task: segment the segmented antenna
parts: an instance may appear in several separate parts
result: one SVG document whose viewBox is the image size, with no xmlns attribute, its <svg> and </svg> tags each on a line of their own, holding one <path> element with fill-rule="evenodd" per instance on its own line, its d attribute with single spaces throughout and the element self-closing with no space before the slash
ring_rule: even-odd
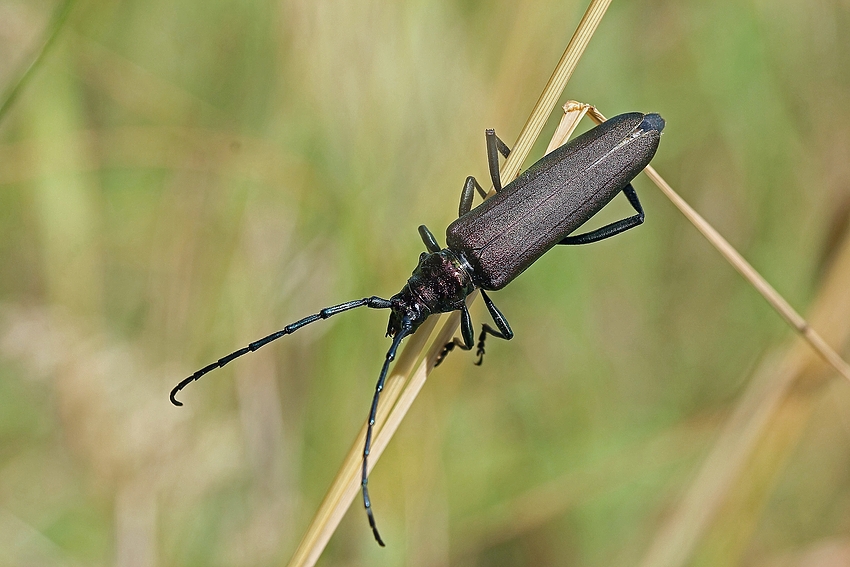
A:
<svg viewBox="0 0 850 567">
<path fill-rule="evenodd" d="M 244 355 L 255 351 L 269 343 L 282 337 L 293 333 L 303 327 L 318 320 L 323 320 L 342 312 L 364 306 L 375 309 L 387 309 L 391 307 L 391 301 L 375 296 L 355 300 L 322 309 L 321 311 L 290 324 L 281 330 L 271 334 L 223 357 L 217 361 L 202 368 L 176 385 L 170 393 L 170 401 L 176 406 L 183 406 L 182 402 L 178 401 L 175 396 L 190 383 L 199 379 L 211 371 L 224 366 L 233 360 Z"/>
<path fill-rule="evenodd" d="M 362 463 L 362 479 L 361 484 L 363 501 L 367 514 L 369 523 L 377 542 L 381 547 L 385 546 L 377 528 L 372 509 L 367 486 L 368 482 L 368 458 L 371 448 L 372 434 L 377 412 L 379 398 L 384 386 L 390 363 L 394 360 L 396 352 L 403 338 L 412 332 L 410 328 L 401 328 L 395 335 L 391 346 L 386 355 L 378 381 L 372 403 L 367 426 Z"/>
</svg>

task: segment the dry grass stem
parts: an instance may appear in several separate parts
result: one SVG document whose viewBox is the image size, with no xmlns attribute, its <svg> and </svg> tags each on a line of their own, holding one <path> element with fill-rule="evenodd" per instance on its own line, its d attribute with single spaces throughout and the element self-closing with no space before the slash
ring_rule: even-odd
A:
<svg viewBox="0 0 850 567">
<path fill-rule="evenodd" d="M 563 55 L 521 132 L 501 172 L 502 179 L 513 179 L 518 175 L 521 167 L 560 97 L 595 31 L 608 8 L 611 0 L 592 0 L 569 43 Z"/>
<path fill-rule="evenodd" d="M 564 115 L 560 121 L 546 150 L 547 154 L 564 144 L 569 139 L 583 117 L 591 110 L 595 110 L 593 106 L 576 101 L 568 101 L 563 105 Z"/>
<path fill-rule="evenodd" d="M 644 172 L 674 204 L 717 249 L 738 272 L 757 290 L 791 327 L 795 329 L 823 359 L 848 380 L 850 380 L 850 366 L 824 340 L 821 336 L 739 253 L 706 221 L 680 197 L 652 167 L 648 166 Z"/>
<path fill-rule="evenodd" d="M 452 337 L 458 326 L 459 316 L 450 313 L 433 342 L 432 347 L 412 378 L 407 379 L 414 361 L 420 358 L 437 320 L 432 316 L 433 324 L 427 323 L 408 341 L 393 369 L 380 405 L 376 421 L 370 471 L 375 464 L 424 384 L 439 349 Z M 515 178 L 568 82 L 597 27 L 610 4 L 610 0 L 592 0 L 524 127 L 501 171 L 502 179 Z M 365 430 L 364 424 L 299 546 L 288 565 L 292 567 L 311 566 L 315 564 L 357 492 L 359 468 Z M 387 408 L 392 408 L 387 421 Z M 477 293 L 468 299 L 473 300 Z"/>
<path fill-rule="evenodd" d="M 357 492 L 366 426 L 365 422 L 352 445 L 299 546 L 288 564 L 291 566 L 314 565 L 344 515 Z M 399 355 L 388 377 L 379 408 L 374 431 L 373 456 L 369 463 L 371 471 L 378 459 L 384 446 L 379 447 L 380 434 L 386 421 L 386 415 L 400 395 L 406 376 L 411 370 L 437 322 L 437 318 L 430 318 L 409 340 L 408 347 Z"/>
<path fill-rule="evenodd" d="M 744 259 L 742 255 L 678 194 L 672 188 L 651 165 L 645 168 L 644 172 L 680 211 L 724 257 L 768 302 L 790 326 L 796 330 L 821 357 L 850 382 L 850 367 L 806 320 Z M 565 132 L 575 121 L 586 113 L 598 124 L 604 122 L 605 118 L 595 107 L 574 101 L 569 101 L 564 107 L 565 116 L 561 121 L 566 123 Z M 562 129 L 560 125 L 555 134 L 560 134 Z"/>
<path fill-rule="evenodd" d="M 661 529 L 641 565 L 645 567 L 676 567 L 686 563 L 729 493 L 741 479 L 741 474 L 756 453 L 771 453 L 761 459 L 780 463 L 795 445 L 817 389 L 804 387 L 802 395 L 787 398 L 792 385 L 811 372 L 812 352 L 801 340 L 779 361 L 772 357 L 760 367 L 727 423 L 698 475 L 678 507 Z M 705 219 L 697 213 L 650 166 L 645 169 L 648 176 L 677 207 L 746 279 L 763 295 L 774 308 L 828 364 L 850 379 L 847 364 L 826 342 Z M 812 321 L 819 328 L 823 328 L 833 344 L 844 344 L 850 334 L 850 300 L 846 293 L 846 282 L 850 277 L 850 236 L 848 236 L 828 277 L 817 297 Z M 564 106 L 564 115 L 549 146 L 550 151 L 568 140 L 581 118 L 587 114 L 598 124 L 606 119 L 594 106 L 569 100 Z M 778 431 L 781 441 L 763 448 L 760 444 L 768 431 Z M 741 515 L 757 513 L 761 508 L 752 506 L 752 496 L 744 495 L 739 499 L 748 503 Z M 765 482 L 754 482 L 748 488 L 769 494 Z M 781 466 L 767 467 L 775 477 Z M 729 550 L 729 544 L 717 547 Z M 750 517 L 749 526 L 756 522 Z"/>
</svg>

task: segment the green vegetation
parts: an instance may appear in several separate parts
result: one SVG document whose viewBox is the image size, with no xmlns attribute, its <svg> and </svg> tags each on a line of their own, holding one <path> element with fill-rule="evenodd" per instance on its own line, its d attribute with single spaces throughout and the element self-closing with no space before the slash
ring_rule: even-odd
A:
<svg viewBox="0 0 850 567">
<path fill-rule="evenodd" d="M 306 329 L 186 388 L 180 410 L 168 404 L 169 388 L 198 367 L 323 306 L 373 294 L 388 296 L 400 289 L 423 248 L 415 227 L 426 223 L 443 242 L 466 175 L 487 179 L 483 129 L 492 126 L 509 145 L 516 137 L 586 6 L 581 2 L 367 2 L 208 0 L 80 0 L 0 123 L 0 565 L 279 565 L 290 557 L 364 419 L 386 347 L 386 313 L 361 310 Z M 375 546 L 359 502 L 354 502 L 319 565 L 639 565 L 764 358 L 787 349 L 793 333 L 645 179 L 636 180 L 648 216 L 645 226 L 608 242 L 551 252 L 495 298 L 517 334 L 512 342 L 490 341 L 484 366 L 456 351 L 432 376 L 371 478 L 370 488 L 387 550 Z M 607 116 L 631 110 L 660 112 L 668 122 L 654 166 L 804 314 L 813 301 L 850 206 L 849 13 L 841 4 L 718 1 L 711 3 L 614 2 L 564 95 L 597 105 Z M 759 447 L 786 447 L 747 462 L 731 496 L 688 557 L 692 565 L 779 565 L 824 543 L 850 547 L 850 387 L 836 378 Z M 0 94 L 28 68 L 63 2 L 0 0 Z M 601 224 L 630 213 L 624 199 L 593 222 Z M 538 158 L 560 116 L 553 116 L 530 160 Z M 487 312 L 475 305 L 476 327 Z"/>
</svg>

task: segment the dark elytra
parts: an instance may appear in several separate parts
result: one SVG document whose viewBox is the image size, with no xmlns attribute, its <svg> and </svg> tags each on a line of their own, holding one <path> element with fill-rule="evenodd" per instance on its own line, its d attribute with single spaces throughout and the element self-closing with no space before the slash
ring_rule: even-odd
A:
<svg viewBox="0 0 850 567">
<path fill-rule="evenodd" d="M 496 195 L 452 223 L 447 229 L 447 248 L 464 255 L 473 268 L 476 286 L 489 290 L 500 290 L 546 252 L 583 224 L 612 200 L 652 159 L 659 144 L 660 128 L 651 130 L 633 139 L 628 139 L 645 117 L 639 113 L 618 115 L 553 151 L 534 164 Z"/>
<path fill-rule="evenodd" d="M 309 324 L 358 307 L 391 310 L 387 331 L 393 340 L 381 369 L 370 409 L 363 454 L 361 481 L 363 500 L 374 536 L 380 545 L 384 545 L 376 526 L 368 491 L 367 467 L 378 404 L 388 371 L 403 338 L 411 334 L 432 314 L 459 310 L 461 314 L 461 336 L 446 345 L 436 361 L 435 366 L 455 347 L 470 351 L 474 344 L 474 334 L 470 315 L 465 302 L 468 295 L 478 288 L 497 329 L 483 323 L 477 346 L 478 364 L 483 360 L 486 335 L 508 340 L 514 335 L 506 319 L 484 291 L 503 288 L 549 250 L 558 244 L 575 245 L 599 241 L 639 225 L 644 221 L 644 212 L 630 181 L 647 166 L 657 149 L 665 121 L 657 114 L 628 113 L 614 117 L 548 154 L 503 188 L 498 165 L 498 153 L 507 157 L 510 151 L 491 129 L 486 132 L 489 172 L 497 194 L 472 210 L 471 204 L 476 191 L 484 197 L 485 193 L 474 177 L 468 177 L 462 191 L 458 218 L 447 229 L 447 248 L 441 249 L 433 235 L 423 224 L 418 230 L 428 252 L 420 255 L 418 265 L 401 291 L 389 299 L 373 296 L 325 308 L 208 365 L 180 382 L 169 395 L 173 404 L 182 405 L 174 396 L 186 386 L 213 370 Z M 571 234 L 603 208 L 622 190 L 637 214 L 576 237 Z"/>
</svg>

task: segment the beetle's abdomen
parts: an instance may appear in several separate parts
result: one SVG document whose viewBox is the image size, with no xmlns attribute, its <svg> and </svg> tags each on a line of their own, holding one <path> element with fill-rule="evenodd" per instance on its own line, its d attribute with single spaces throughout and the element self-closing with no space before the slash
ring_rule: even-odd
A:
<svg viewBox="0 0 850 567">
<path fill-rule="evenodd" d="M 555 150 L 530 167 L 500 192 L 447 227 L 447 248 L 463 255 L 472 269 L 472 277 L 476 285 L 488 290 L 501 289 L 550 249 L 583 224 L 612 200 L 651 160 L 657 148 L 663 123 L 658 116 L 633 113 L 615 117 Z"/>
</svg>

